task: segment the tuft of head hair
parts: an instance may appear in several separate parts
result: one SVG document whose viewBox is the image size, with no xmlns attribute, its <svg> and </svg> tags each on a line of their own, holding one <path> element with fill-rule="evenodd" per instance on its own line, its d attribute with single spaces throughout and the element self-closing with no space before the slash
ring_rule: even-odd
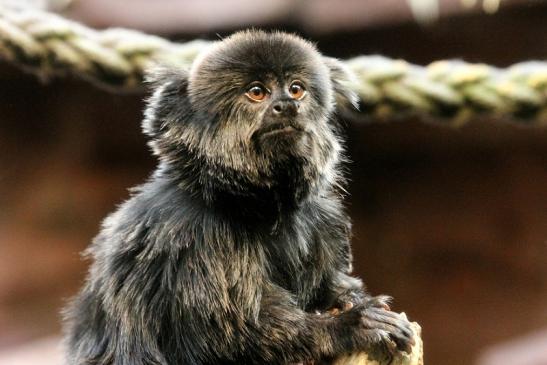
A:
<svg viewBox="0 0 547 365">
<path fill-rule="evenodd" d="M 358 109 L 358 105 L 359 99 L 357 94 L 353 90 L 352 86 L 357 83 L 357 79 L 354 73 L 346 65 L 336 58 L 328 57 L 324 57 L 324 61 L 329 69 L 330 71 L 335 97 L 336 106 L 344 108 L 351 107 Z"/>
</svg>

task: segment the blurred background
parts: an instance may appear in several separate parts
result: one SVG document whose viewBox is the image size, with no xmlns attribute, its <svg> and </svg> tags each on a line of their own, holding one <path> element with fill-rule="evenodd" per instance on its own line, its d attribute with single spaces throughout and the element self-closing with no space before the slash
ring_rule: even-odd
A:
<svg viewBox="0 0 547 365">
<path fill-rule="evenodd" d="M 459 128 L 443 127 L 411 117 L 385 122 L 353 120 L 347 122 L 350 186 L 347 204 L 354 223 L 353 244 L 356 270 L 374 294 L 386 293 L 395 297 L 395 307 L 423 326 L 426 364 L 547 365 L 547 129 L 538 127 L 525 128 L 481 117 Z M 128 188 L 142 182 L 156 165 L 139 130 L 145 93 L 111 94 L 82 81 L 62 77 L 45 85 L 14 67 L 0 61 L 0 365 L 59 364 L 60 308 L 81 286 L 88 264 L 79 255 L 98 231 L 101 220 L 128 196 Z M 246 0 L 213 1 L 137 0 L 63 0 L 30 2 L 96 28 L 116 26 L 137 29 L 176 40 L 215 39 L 251 26 L 292 31 L 312 40 L 325 55 L 345 58 L 365 54 L 379 54 L 423 65 L 439 59 L 458 58 L 502 67 L 529 59 L 543 60 L 547 54 L 547 2 L 519 0 L 274 0 L 261 2 Z"/>
</svg>

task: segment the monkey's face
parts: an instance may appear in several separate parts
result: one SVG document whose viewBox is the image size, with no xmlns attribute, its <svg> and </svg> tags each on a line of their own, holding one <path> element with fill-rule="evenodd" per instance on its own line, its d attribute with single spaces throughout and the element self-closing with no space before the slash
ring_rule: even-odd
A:
<svg viewBox="0 0 547 365">
<path fill-rule="evenodd" d="M 341 84 L 333 80 L 335 61 L 324 57 L 309 43 L 298 37 L 282 33 L 269 33 L 258 31 L 238 33 L 213 46 L 195 61 L 188 78 L 187 95 L 192 117 L 180 123 L 177 134 L 178 143 L 197 153 L 220 173 L 227 169 L 256 185 L 274 186 L 277 178 L 288 170 L 299 175 L 309 183 L 321 177 L 332 180 L 336 174 L 334 170 L 341 150 L 340 143 L 331 115 L 335 105 L 335 94 L 345 93 L 345 97 L 351 98 L 350 92 L 336 90 Z"/>
<path fill-rule="evenodd" d="M 214 136 L 225 157 L 231 153 L 241 158 L 239 146 L 253 148 L 257 154 L 271 160 L 311 154 L 314 145 L 326 142 L 328 129 L 328 117 L 332 108 L 332 87 L 329 71 L 318 52 L 308 43 L 298 38 L 278 33 L 249 32 L 238 34 L 220 43 L 196 61 L 190 75 L 189 88 L 190 99 L 197 110 L 204 111 L 210 116 L 216 132 Z"/>
<path fill-rule="evenodd" d="M 313 131 L 314 125 L 305 107 L 309 104 L 307 98 L 308 94 L 306 84 L 291 73 L 287 73 L 285 78 L 280 78 L 273 75 L 269 77 L 262 77 L 262 81 L 257 80 L 250 83 L 247 87 L 245 94 L 251 105 L 246 105 L 248 117 L 252 120 L 253 113 L 258 122 L 254 122 L 255 129 L 252 133 L 252 142 L 257 151 L 267 151 L 271 149 L 279 153 L 298 150 L 304 147 L 311 142 L 308 137 Z M 240 101 L 245 106 L 245 101 Z"/>
</svg>

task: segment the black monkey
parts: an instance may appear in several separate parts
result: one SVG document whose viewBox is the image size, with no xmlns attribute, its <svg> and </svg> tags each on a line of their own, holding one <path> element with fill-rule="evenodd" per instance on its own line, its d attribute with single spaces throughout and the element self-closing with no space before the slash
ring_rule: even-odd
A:
<svg viewBox="0 0 547 365">
<path fill-rule="evenodd" d="M 294 35 L 246 30 L 215 44 L 195 61 L 189 73 L 169 66 L 148 76 L 156 88 L 148 103 L 142 127 L 160 164 L 146 183 L 132 190 L 132 197 L 105 219 L 101 231 L 87 252 L 94 260 L 84 287 L 66 311 L 67 364 L 72 365 L 284 364 L 336 356 L 348 352 L 381 348 L 387 351 L 408 350 L 413 340 L 408 321 L 388 309 L 386 296 L 372 297 L 364 292 L 360 279 L 349 277 L 351 256 L 349 245 L 350 224 L 340 199 L 342 146 L 333 113 L 336 102 L 354 102 L 355 95 L 345 87 L 348 75 L 339 61 L 321 56 L 312 44 Z M 348 308 L 348 302 L 354 305 L 336 317 L 325 310 L 336 306 Z"/>
</svg>

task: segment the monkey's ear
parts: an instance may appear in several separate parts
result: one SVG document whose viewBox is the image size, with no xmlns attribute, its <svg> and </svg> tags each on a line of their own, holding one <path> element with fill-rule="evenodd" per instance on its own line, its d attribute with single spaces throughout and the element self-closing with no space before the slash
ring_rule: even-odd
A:
<svg viewBox="0 0 547 365">
<path fill-rule="evenodd" d="M 187 95 L 188 83 L 188 71 L 178 67 L 163 65 L 159 65 L 148 70 L 145 76 L 145 82 L 148 83 L 153 91 L 152 95 L 147 100 L 147 106 L 145 112 L 145 117 L 142 123 L 142 128 L 145 134 L 153 138 L 157 137 L 167 128 L 170 121 L 179 120 L 184 117 L 189 107 L 189 103 Z"/>
<path fill-rule="evenodd" d="M 357 94 L 352 90 L 351 86 L 357 82 L 355 76 L 347 66 L 339 60 L 331 57 L 324 57 L 324 61 L 330 71 L 331 79 L 335 96 L 335 100 L 338 107 L 352 107 L 358 110 L 358 102 L 359 100 Z"/>
<path fill-rule="evenodd" d="M 156 64 L 150 68 L 145 72 L 144 81 L 148 84 L 154 89 L 156 89 L 161 86 L 167 83 L 176 82 L 187 82 L 189 74 L 188 70 L 183 68 L 165 64 Z"/>
</svg>

